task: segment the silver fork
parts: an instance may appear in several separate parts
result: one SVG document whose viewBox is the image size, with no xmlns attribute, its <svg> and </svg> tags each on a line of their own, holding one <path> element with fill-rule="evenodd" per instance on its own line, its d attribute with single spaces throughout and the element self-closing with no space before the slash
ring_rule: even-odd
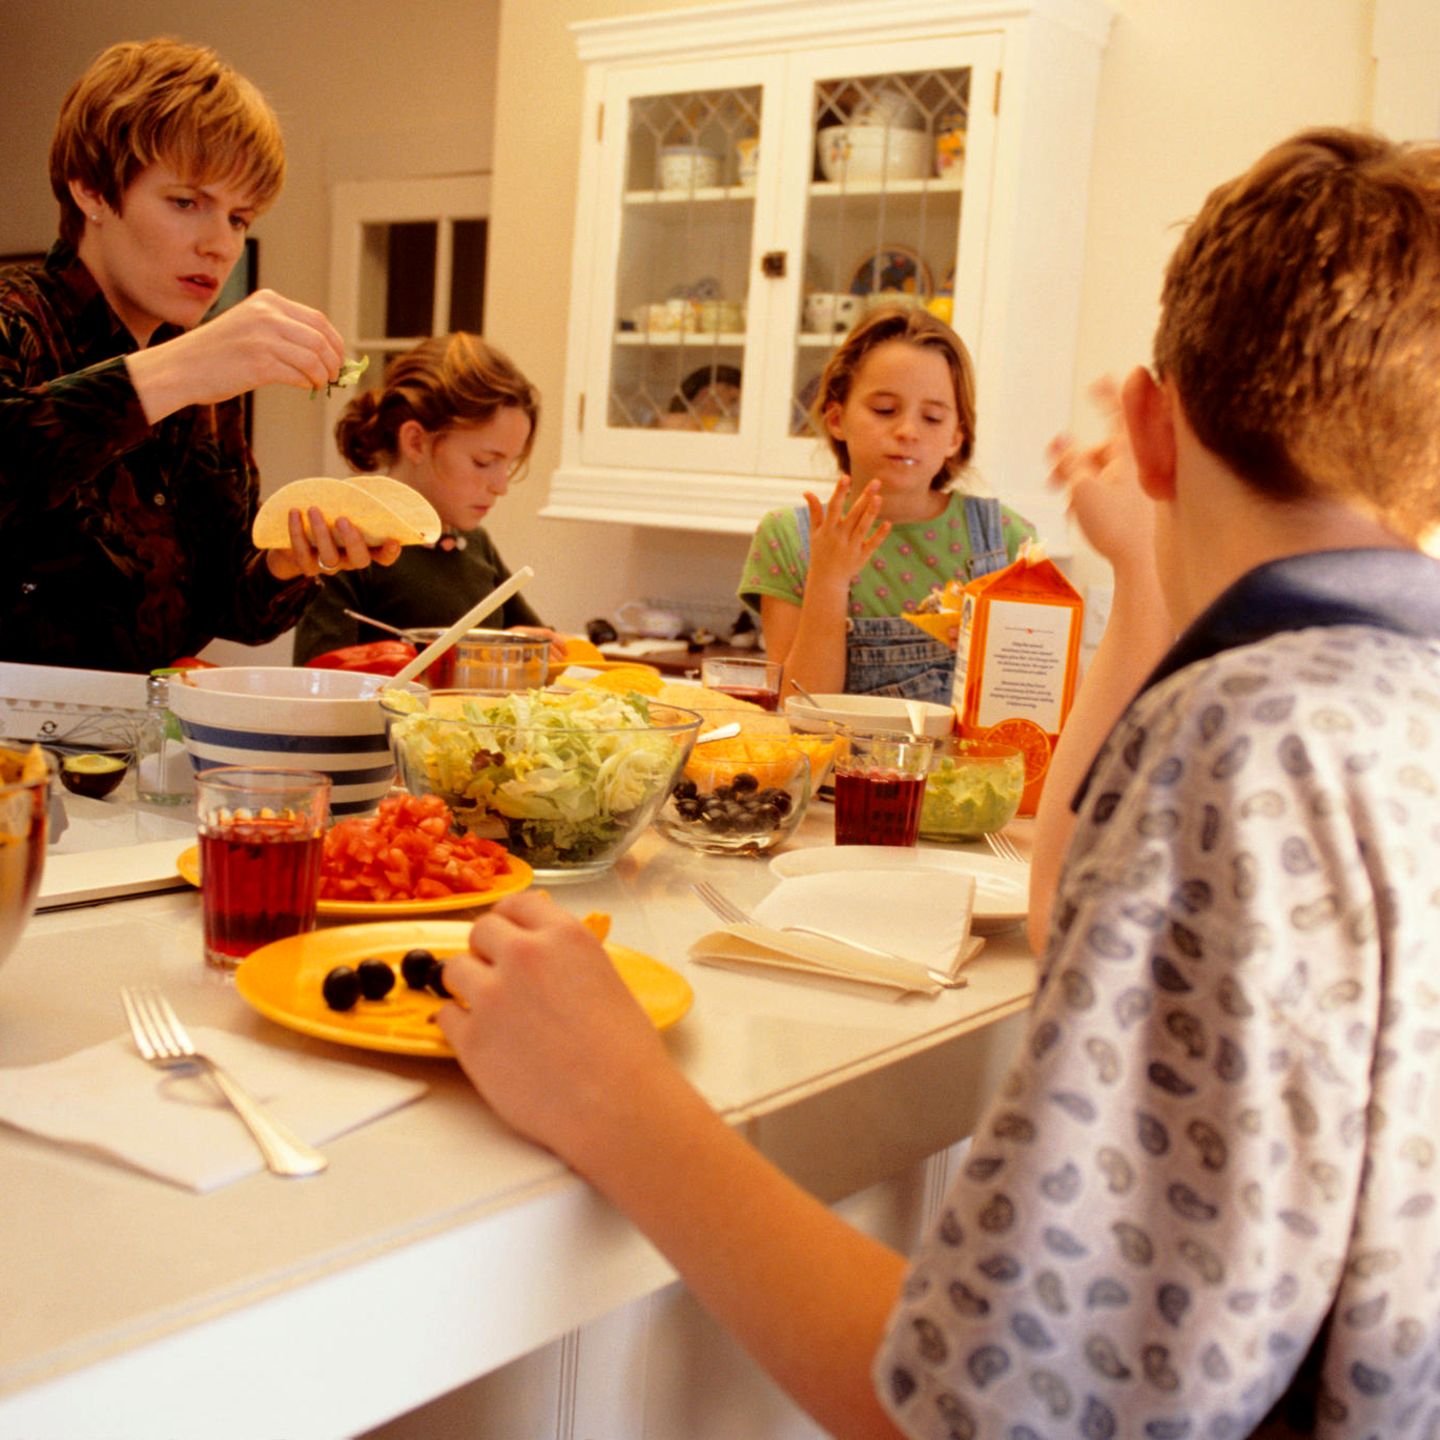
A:
<svg viewBox="0 0 1440 1440">
<path fill-rule="evenodd" d="M 984 837 L 993 854 L 1000 859 L 1017 864 L 1026 864 L 1025 858 L 1011 840 L 1002 833 L 987 833 Z"/>
<path fill-rule="evenodd" d="M 155 989 L 121 987 L 121 999 L 138 1052 L 149 1063 L 161 1069 L 202 1069 L 207 1072 L 254 1138 L 271 1173 L 288 1176 L 304 1176 L 322 1172 L 328 1165 L 327 1158 L 294 1135 L 289 1129 L 264 1113 L 250 1096 L 215 1062 L 196 1049 L 167 999 Z"/>
<path fill-rule="evenodd" d="M 691 888 L 715 915 L 727 924 L 753 924 L 758 922 L 711 884 L 707 882 L 695 882 Z M 785 925 L 776 928 L 786 932 L 804 934 L 831 941 L 886 960 L 904 959 L 895 953 L 879 949 L 828 931 L 801 925 Z M 952 977 L 940 970 L 927 967 L 927 975 L 944 988 L 965 988 L 969 983 L 965 977 Z"/>
</svg>

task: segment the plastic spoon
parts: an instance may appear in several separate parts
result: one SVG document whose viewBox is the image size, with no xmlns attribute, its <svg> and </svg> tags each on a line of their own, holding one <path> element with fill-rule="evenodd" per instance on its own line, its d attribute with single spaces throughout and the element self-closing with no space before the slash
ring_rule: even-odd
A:
<svg viewBox="0 0 1440 1440">
<path fill-rule="evenodd" d="M 741 728 L 738 722 L 728 722 L 698 735 L 694 743 L 697 745 L 729 738 L 739 733 Z"/>
<path fill-rule="evenodd" d="M 397 672 L 391 684 L 402 685 L 424 671 L 442 654 L 452 647 L 457 640 L 480 620 L 496 609 L 520 589 L 528 579 L 533 578 L 534 572 L 530 566 L 522 566 L 503 583 L 483 598 Z"/>
</svg>

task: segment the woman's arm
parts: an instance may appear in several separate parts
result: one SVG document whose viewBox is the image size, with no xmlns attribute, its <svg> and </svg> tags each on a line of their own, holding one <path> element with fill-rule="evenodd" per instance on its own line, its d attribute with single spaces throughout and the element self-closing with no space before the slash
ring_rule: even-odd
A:
<svg viewBox="0 0 1440 1440">
<path fill-rule="evenodd" d="M 445 982 L 461 1004 L 443 1007 L 439 1021 L 467 1074 L 493 1109 L 519 1132 L 555 1151 L 619 1207 L 670 1259 L 694 1293 L 797 1401 L 836 1436 L 895 1436 L 875 1395 L 869 1371 L 906 1269 L 903 1258 L 849 1226 L 769 1163 L 726 1126 L 673 1065 L 665 1046 L 588 930 L 541 894 L 531 892 L 500 903 L 471 931 L 473 955 L 446 961 Z"/>
</svg>

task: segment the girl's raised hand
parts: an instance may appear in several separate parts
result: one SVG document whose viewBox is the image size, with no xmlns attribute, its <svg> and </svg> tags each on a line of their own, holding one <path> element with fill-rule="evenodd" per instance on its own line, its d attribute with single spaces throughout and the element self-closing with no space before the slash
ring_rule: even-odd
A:
<svg viewBox="0 0 1440 1440">
<path fill-rule="evenodd" d="M 823 506 L 817 497 L 807 491 L 805 495 L 810 521 L 810 564 L 807 585 L 817 583 L 847 589 L 891 530 L 890 522 L 880 520 L 881 488 L 878 480 L 867 483 L 847 509 L 845 503 L 852 486 L 851 477 L 842 473 L 828 502 Z"/>
</svg>

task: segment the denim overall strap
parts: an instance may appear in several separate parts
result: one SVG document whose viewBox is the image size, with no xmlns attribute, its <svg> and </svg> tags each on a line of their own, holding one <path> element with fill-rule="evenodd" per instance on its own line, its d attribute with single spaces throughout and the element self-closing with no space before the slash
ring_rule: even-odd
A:
<svg viewBox="0 0 1440 1440">
<path fill-rule="evenodd" d="M 1003 516 L 1000 502 L 993 497 L 965 496 L 964 505 L 970 545 L 968 570 L 970 579 L 1002 569 L 1010 563 L 1003 532 Z"/>
</svg>

